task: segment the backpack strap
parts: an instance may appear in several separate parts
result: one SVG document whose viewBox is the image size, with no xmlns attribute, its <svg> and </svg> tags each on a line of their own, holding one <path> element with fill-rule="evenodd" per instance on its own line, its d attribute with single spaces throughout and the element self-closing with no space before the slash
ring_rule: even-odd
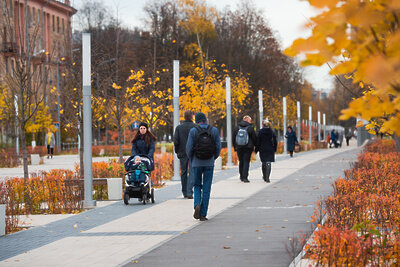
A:
<svg viewBox="0 0 400 267">
<path fill-rule="evenodd" d="M 205 127 L 205 129 L 201 127 L 197 124 L 195 127 L 198 131 L 198 135 L 199 134 L 202 132 L 208 132 L 211 136 L 211 129 L 212 129 L 211 125 L 208 125 L 206 129 Z"/>
</svg>

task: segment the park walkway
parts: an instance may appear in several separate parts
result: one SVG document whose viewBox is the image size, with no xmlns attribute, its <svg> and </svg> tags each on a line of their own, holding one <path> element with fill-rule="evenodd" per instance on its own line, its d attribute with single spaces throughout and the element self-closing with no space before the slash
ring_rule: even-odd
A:
<svg viewBox="0 0 400 267">
<path fill-rule="evenodd" d="M 125 206 L 122 201 L 111 202 L 107 205 L 0 238 L 0 266 L 116 266 L 120 265 L 165 266 L 286 266 L 292 261 L 285 249 L 289 238 L 301 231 L 310 231 L 311 227 L 310 219 L 316 199 L 330 192 L 332 179 L 343 174 L 343 170 L 349 167 L 349 162 L 354 161 L 359 150 L 354 146 L 337 149 L 310 151 L 298 154 L 293 158 L 280 155 L 272 167 L 271 183 L 267 184 L 261 178 L 260 163 L 253 163 L 249 176 L 250 184 L 240 183 L 237 167 L 215 173 L 209 209 L 209 221 L 200 222 L 193 219 L 193 200 L 182 199 L 180 191 L 180 183 L 170 182 L 168 186 L 155 192 L 156 204 L 143 205 L 133 200 L 131 205 Z"/>
</svg>

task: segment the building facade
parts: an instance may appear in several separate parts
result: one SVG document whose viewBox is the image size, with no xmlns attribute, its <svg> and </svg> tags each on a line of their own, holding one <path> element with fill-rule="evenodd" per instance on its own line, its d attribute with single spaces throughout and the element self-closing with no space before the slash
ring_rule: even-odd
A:
<svg viewBox="0 0 400 267">
<path fill-rule="evenodd" d="M 0 0 L 1 5 L 0 10 L 0 67 L 0 79 L 6 75 L 13 75 L 13 71 L 16 57 L 19 53 L 28 53 L 31 57 L 31 63 L 42 68 L 46 65 L 46 86 L 54 86 L 57 62 L 62 58 L 67 58 L 71 53 L 71 18 L 77 12 L 70 4 L 70 0 Z"/>
</svg>

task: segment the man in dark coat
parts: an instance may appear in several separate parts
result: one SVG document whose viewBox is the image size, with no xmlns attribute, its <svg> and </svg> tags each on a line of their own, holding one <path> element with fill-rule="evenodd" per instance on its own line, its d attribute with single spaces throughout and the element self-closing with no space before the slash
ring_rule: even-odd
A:
<svg viewBox="0 0 400 267">
<path fill-rule="evenodd" d="M 234 149 L 237 153 L 239 162 L 239 166 L 240 180 L 246 183 L 249 182 L 248 178 L 249 166 L 252 152 L 254 151 L 254 147 L 257 141 L 257 137 L 252 124 L 251 125 L 252 120 L 250 116 L 246 115 L 243 118 L 243 119 L 234 130 L 233 139 L 233 143 Z M 246 145 L 241 145 L 237 144 L 236 139 L 239 129 L 246 129 L 248 137 L 248 141 Z"/>
<path fill-rule="evenodd" d="M 269 179 L 271 171 L 271 162 L 275 162 L 275 153 L 277 149 L 277 141 L 276 136 L 274 132 L 271 128 L 271 123 L 267 119 L 263 121 L 263 128 L 258 132 L 256 145 L 255 148 L 255 153 L 259 152 L 260 159 L 262 163 L 262 168 L 263 178 L 265 182 L 269 183 L 271 179 Z"/>
<path fill-rule="evenodd" d="M 193 199 L 193 190 L 194 180 L 192 168 L 191 163 L 188 158 L 186 154 L 186 145 L 190 129 L 196 126 L 195 125 L 192 120 L 193 115 L 191 111 L 187 110 L 184 114 L 184 120 L 181 124 L 176 127 L 174 135 L 174 142 L 175 152 L 177 156 L 180 161 L 181 173 L 181 179 L 182 191 L 184 198 Z"/>
<path fill-rule="evenodd" d="M 191 129 L 189 133 L 188 140 L 186 146 L 186 153 L 193 166 L 194 180 L 194 212 L 193 217 L 202 221 L 206 221 L 210 196 L 214 169 L 214 162 L 219 157 L 221 149 L 221 144 L 218 129 L 208 124 L 207 119 L 204 113 L 200 112 L 195 115 L 195 121 L 198 126 Z M 199 153 L 197 144 L 197 138 L 202 131 L 202 129 L 210 132 L 213 142 L 213 147 L 208 151 L 213 153 L 210 158 L 198 158 Z"/>
</svg>

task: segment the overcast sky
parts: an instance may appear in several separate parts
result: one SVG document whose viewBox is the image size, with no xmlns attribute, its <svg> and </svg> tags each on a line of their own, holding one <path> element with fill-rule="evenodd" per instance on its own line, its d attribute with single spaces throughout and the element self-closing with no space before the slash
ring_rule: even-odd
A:
<svg viewBox="0 0 400 267">
<path fill-rule="evenodd" d="M 307 1 L 296 0 L 252 0 L 256 7 L 262 10 L 266 20 L 275 32 L 277 38 L 281 43 L 283 49 L 287 47 L 296 39 L 300 37 L 307 37 L 311 32 L 302 26 L 307 22 L 308 18 L 318 13 L 311 9 Z M 145 15 L 142 9 L 149 0 L 96 0 L 103 1 L 106 6 L 109 7 L 111 12 L 116 16 L 116 11 L 118 6 L 119 16 L 125 26 L 130 28 L 139 27 L 143 27 L 143 23 Z M 309 67 L 305 69 L 304 73 L 307 80 L 313 84 L 314 88 L 328 90 L 333 87 L 333 78 L 328 74 L 329 68 L 325 65 L 322 67 Z M 237 4 L 241 0 L 217 0 L 219 1 L 206 0 L 209 4 L 214 6 L 221 11 L 224 7 L 229 6 L 234 10 Z M 72 5 L 78 10 L 85 0 L 71 0 Z"/>
</svg>

